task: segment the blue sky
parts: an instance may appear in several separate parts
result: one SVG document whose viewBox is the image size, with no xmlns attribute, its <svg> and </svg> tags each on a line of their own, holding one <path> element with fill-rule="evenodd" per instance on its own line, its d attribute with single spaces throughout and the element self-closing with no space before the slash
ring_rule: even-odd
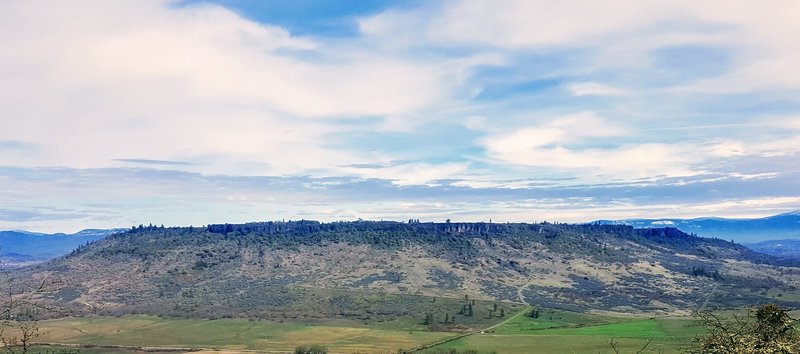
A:
<svg viewBox="0 0 800 354">
<path fill-rule="evenodd" d="M 576 222 L 603 219 L 716 216 L 757 217 L 800 209 L 800 48 L 800 5 L 794 1 L 608 1 L 604 2 L 512 0 L 501 3 L 493 1 L 82 1 L 63 4 L 36 0 L 0 3 L 0 156 L 0 229 L 70 232 L 86 228 L 125 227 L 142 223 L 181 225 L 300 218 L 324 220 L 385 219 L 532 221 Z"/>
</svg>

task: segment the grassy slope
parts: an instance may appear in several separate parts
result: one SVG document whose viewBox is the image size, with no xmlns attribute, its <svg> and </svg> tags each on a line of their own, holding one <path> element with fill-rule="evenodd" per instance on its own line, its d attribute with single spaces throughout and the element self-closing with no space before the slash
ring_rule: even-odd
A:
<svg viewBox="0 0 800 354">
<path fill-rule="evenodd" d="M 527 335 L 535 331 L 551 328 L 562 327 L 571 327 L 595 325 L 617 322 L 621 318 L 573 312 L 556 310 L 541 310 L 540 317 L 535 319 L 525 316 L 519 316 L 492 331 L 497 334 L 518 335 Z"/>
</svg>

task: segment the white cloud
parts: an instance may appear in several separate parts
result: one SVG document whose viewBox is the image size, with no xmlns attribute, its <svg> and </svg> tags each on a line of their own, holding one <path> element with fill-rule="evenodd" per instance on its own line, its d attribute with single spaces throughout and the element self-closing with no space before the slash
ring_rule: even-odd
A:
<svg viewBox="0 0 800 354">
<path fill-rule="evenodd" d="M 765 158 L 800 154 L 800 135 L 792 135 L 782 138 L 754 136 L 749 139 L 713 139 L 709 141 L 683 141 L 672 143 L 646 142 L 624 142 L 638 137 L 640 133 L 609 122 L 590 112 L 585 112 L 556 118 L 546 123 L 486 134 L 480 141 L 492 163 L 516 166 L 554 169 L 579 174 L 582 180 L 591 180 L 595 177 L 629 180 L 644 178 L 689 176 L 704 173 L 722 161 L 750 156 Z M 786 127 L 793 120 L 780 120 L 762 123 L 766 127 Z M 602 146 L 592 145 L 599 140 Z"/>
<path fill-rule="evenodd" d="M 708 215 L 734 217 L 760 217 L 772 215 L 790 210 L 796 210 L 800 202 L 800 197 L 792 196 L 788 197 L 770 197 L 747 199 L 738 199 L 719 202 L 701 203 L 697 205 L 681 206 L 675 206 L 672 212 L 677 212 L 679 209 L 683 209 L 678 215 Z"/>
<path fill-rule="evenodd" d="M 510 152 L 557 144 L 567 144 L 576 142 L 586 138 L 597 138 L 622 136 L 627 134 L 626 130 L 622 127 L 606 121 L 592 112 L 581 112 L 555 118 L 541 125 L 520 128 L 513 131 L 487 137 L 483 142 L 487 145 L 492 146 L 492 150 Z"/>
<path fill-rule="evenodd" d="M 575 47 L 652 46 L 690 41 L 767 48 L 763 54 L 781 58 L 797 45 L 788 42 L 792 36 L 778 32 L 791 26 L 792 11 L 783 11 L 776 21 L 765 24 L 764 17 L 778 10 L 766 6 L 749 16 L 740 8 L 748 3 L 735 3 L 736 10 L 680 2 L 655 4 L 625 1 L 597 4 L 566 2 L 511 1 L 501 7 L 490 1 L 462 1 L 406 12 L 388 12 L 362 20 L 359 27 L 367 37 L 335 45 L 292 35 L 284 29 L 247 20 L 219 6 L 205 5 L 181 7 L 165 1 L 124 2 L 78 1 L 67 6 L 32 0 L 0 3 L 0 32 L 9 33 L 0 52 L 0 118 L 14 128 L 0 130 L 0 140 L 21 141 L 36 147 L 36 151 L 0 151 L 0 164 L 26 166 L 59 165 L 77 167 L 108 166 L 116 158 L 194 161 L 189 170 L 213 173 L 276 174 L 305 173 L 372 158 L 369 152 L 330 148 L 330 139 L 347 128 L 327 123 L 329 117 L 377 116 L 384 120 L 379 130 L 415 132 L 421 122 L 437 119 L 430 107 L 450 106 L 458 114 L 471 115 L 469 104 L 450 97 L 476 66 L 512 65 L 513 50 L 558 46 Z M 602 137 L 582 134 L 579 130 L 603 132 L 607 127 L 585 119 L 568 131 L 554 124 L 521 130 L 516 136 L 489 139 L 498 156 L 519 161 L 511 155 L 569 139 Z M 398 47 L 479 44 L 497 49 L 482 49 L 451 57 L 412 59 Z M 601 82 L 577 82 L 567 87 L 575 95 L 622 95 L 628 91 Z M 706 37 L 700 29 L 676 29 L 661 25 L 661 20 L 690 18 L 704 23 L 721 24 Z M 597 158 L 562 146 L 547 150 L 579 165 L 593 166 Z M 493 119 L 466 119 L 466 128 L 495 131 L 498 125 Z M 787 139 L 759 149 L 766 151 L 793 151 L 793 143 Z M 672 155 L 665 146 L 649 145 L 651 152 L 664 158 Z M 618 147 L 619 156 L 637 158 L 634 147 Z M 390 37 L 408 36 L 409 41 L 382 45 Z M 650 44 L 646 38 L 663 38 Z M 608 149 L 594 149 L 598 156 Z M 790 72 L 781 76 L 793 80 Z"/>
<path fill-rule="evenodd" d="M 574 147 L 594 138 L 623 137 L 628 134 L 625 129 L 604 120 L 589 111 L 554 119 L 546 124 L 518 129 L 512 132 L 490 135 L 481 141 L 488 155 L 499 163 L 524 166 L 566 169 L 577 169 L 588 170 L 591 175 L 607 175 L 629 179 L 663 175 L 678 176 L 696 174 L 689 166 L 698 160 L 690 152 L 690 148 L 656 143 L 634 144 L 617 144 L 612 147 Z"/>
<path fill-rule="evenodd" d="M 500 6 L 495 2 L 487 0 L 459 1 L 448 7 L 432 28 L 434 39 L 463 43 L 476 43 L 507 48 L 560 46 L 600 39 L 611 33 L 620 32 L 646 24 L 663 15 L 659 14 L 662 7 L 657 4 L 647 4 L 631 1 L 582 2 L 578 1 L 509 1 Z"/>
<path fill-rule="evenodd" d="M 304 173 L 366 158 L 363 152 L 329 148 L 331 137 L 346 128 L 327 122 L 330 117 L 394 116 L 415 117 L 414 113 L 440 103 L 465 66 L 450 68 L 441 63 L 403 58 L 355 44 L 344 51 L 310 39 L 294 37 L 282 28 L 252 22 L 218 5 L 176 6 L 168 1 L 109 2 L 103 1 L 80 1 L 61 5 L 36 0 L 0 3 L 0 33 L 8 33 L 0 50 L 0 75 L 5 83 L 0 89 L 0 116 L 4 125 L 15 129 L 0 129 L 0 140 L 22 141 L 39 147 L 36 154 L 4 151 L 0 156 L 0 165 L 94 167 L 108 166 L 120 158 L 188 161 L 197 163 L 184 169 L 209 173 L 274 174 Z"/>
<path fill-rule="evenodd" d="M 424 204 L 388 203 L 380 208 L 366 208 L 361 210 L 359 215 L 368 218 L 379 219 L 389 219 L 401 215 L 407 218 L 417 217 L 421 214 L 426 215 L 425 220 L 443 221 L 447 218 L 458 220 L 492 220 L 496 222 L 540 222 L 544 220 L 562 222 L 587 222 L 595 220 L 616 220 L 630 218 L 693 218 L 703 216 L 717 216 L 735 218 L 753 218 L 769 216 L 796 209 L 800 201 L 799 197 L 764 197 L 766 198 L 734 199 L 726 201 L 700 202 L 691 202 L 675 204 L 663 203 L 654 203 L 642 204 L 619 201 L 611 203 L 598 203 L 586 198 L 562 198 L 522 200 L 510 202 L 492 202 L 484 204 L 462 203 L 442 203 Z"/>
<path fill-rule="evenodd" d="M 251 21 L 217 5 L 179 6 L 170 1 L 126 1 L 78 0 L 67 3 L 30 0 L 0 2 L 0 81 L 0 166 L 126 167 L 176 169 L 203 173 L 178 182 L 152 181 L 153 175 L 125 175 L 92 179 L 82 175 L 49 175 L 12 185 L 13 177 L 2 177 L 1 202 L 24 211 L 51 204 L 66 210 L 82 202 L 87 210 L 60 214 L 91 215 L 79 220 L 81 225 L 112 226 L 174 214 L 172 223 L 243 222 L 271 215 L 311 216 L 315 212 L 334 218 L 415 216 L 421 207 L 441 219 L 460 213 L 520 221 L 556 218 L 579 221 L 595 216 L 666 216 L 703 214 L 705 206 L 722 213 L 783 208 L 798 200 L 764 199 L 764 206 L 743 197 L 718 207 L 706 202 L 683 210 L 683 205 L 595 204 L 590 200 L 520 200 L 501 205 L 479 200 L 458 204 L 437 202 L 457 188 L 514 188 L 513 196 L 560 186 L 629 181 L 628 187 L 670 187 L 719 181 L 734 177 L 752 182 L 784 173 L 772 160 L 789 161 L 800 151 L 800 120 L 795 116 L 763 120 L 749 110 L 728 114 L 707 101 L 684 92 L 723 93 L 781 89 L 778 104 L 794 99 L 793 90 L 800 88 L 800 54 L 798 6 L 794 1 L 757 2 L 732 0 L 650 2 L 617 0 L 603 2 L 526 0 L 493 1 L 485 0 L 426 3 L 415 9 L 385 12 L 359 21 L 361 36 L 334 39 L 297 37 L 284 29 Z M 651 86 L 692 79 L 654 68 L 653 48 L 688 45 L 731 54 L 716 76 L 663 92 Z M 377 189 L 421 184 L 432 190 L 441 179 L 460 179 L 429 200 L 374 201 L 370 189 L 357 198 L 349 193 L 320 201 L 320 191 L 334 184 L 343 191 L 360 182 Z M 260 185 L 229 190 L 210 182 L 181 190 L 181 183 L 221 175 L 301 175 L 327 178 L 304 187 L 298 177 L 292 191 L 283 190 L 290 184 Z M 562 82 L 572 96 L 625 96 L 577 100 L 557 90 L 526 91 L 528 82 Z M 540 120 L 536 112 L 561 112 L 575 103 L 574 110 L 596 110 L 612 120 L 590 111 Z M 751 171 L 729 172 L 738 160 L 768 164 Z M 41 220 L 38 226 L 55 228 L 63 222 Z M 370 181 L 330 178 L 338 176 L 383 179 Z M 87 185 L 103 181 L 109 185 L 94 191 Z M 663 179 L 707 172 L 704 177 Z M 7 223 L 0 227 L 26 227 L 34 224 Z M 163 164 L 147 164 L 137 160 L 165 160 Z M 54 188 L 66 178 L 74 184 Z M 783 112 L 794 108 L 783 106 L 769 108 Z M 402 144 L 425 144 L 404 150 Z"/>
<path fill-rule="evenodd" d="M 466 128 L 471 130 L 482 131 L 490 129 L 490 126 L 486 117 L 480 116 L 471 116 L 463 119 L 463 126 Z"/>
<path fill-rule="evenodd" d="M 394 184 L 401 185 L 420 185 L 429 184 L 436 180 L 449 179 L 458 176 L 466 171 L 469 166 L 469 163 L 448 163 L 442 164 L 414 163 L 395 164 L 394 165 L 371 168 L 363 168 L 343 167 L 339 171 L 349 175 L 355 175 L 364 178 L 376 178 L 393 181 Z"/>
<path fill-rule="evenodd" d="M 600 67 L 625 68 L 652 66 L 648 57 L 649 50 L 669 46 L 692 45 L 708 46 L 732 51 L 731 69 L 725 74 L 678 87 L 678 91 L 729 93 L 800 88 L 800 71 L 795 70 L 796 63 L 800 61 L 800 45 L 794 34 L 800 32 L 800 11 L 795 0 L 774 0 L 765 2 L 716 0 L 706 1 L 679 0 L 654 2 L 623 0 L 592 2 L 581 1 L 519 0 L 504 1 L 501 7 L 492 0 L 464 0 L 451 2 L 440 8 L 426 11 L 389 12 L 362 20 L 362 33 L 378 38 L 397 39 L 399 43 L 418 46 L 425 42 L 443 46 L 477 46 L 515 51 L 530 50 L 593 49 L 591 59 L 575 70 L 589 72 Z"/>
<path fill-rule="evenodd" d="M 75 87 L 82 87 L 151 80 L 177 84 L 186 94 L 205 99 L 269 105 L 273 109 L 300 116 L 362 115 L 403 113 L 426 105 L 440 97 L 442 85 L 437 68 L 352 48 L 353 54 L 336 53 L 334 60 L 313 62 L 294 55 L 291 51 L 314 50 L 321 46 L 309 40 L 292 37 L 285 30 L 249 21 L 221 7 L 208 5 L 177 8 L 166 6 L 142 6 L 149 11 L 126 12 L 127 8 L 104 2 L 94 2 L 81 10 L 88 14 L 77 18 L 67 17 L 56 24 L 40 26 L 29 32 L 18 32 L 14 39 L 24 48 L 49 55 L 32 64 L 29 71 L 44 71 L 40 78 Z M 25 2 L 18 11 L 2 11 L 8 15 L 3 19 L 8 31 L 18 30 L 20 21 L 42 24 L 41 13 L 58 13 L 48 3 Z M 116 21 L 111 28 L 104 28 L 94 20 L 97 16 Z M 62 33 L 56 42 L 49 34 L 53 32 Z M 7 71 L 20 71 L 19 66 L 9 66 Z M 79 27 L 80 31 L 67 28 Z M 323 55 L 335 53 L 317 52 Z"/>
<path fill-rule="evenodd" d="M 603 96 L 617 96 L 630 94 L 627 90 L 615 87 L 594 82 L 581 82 L 567 85 L 567 88 L 573 96 L 579 96 L 592 95 Z"/>
<path fill-rule="evenodd" d="M 600 137 L 614 137 L 626 135 L 630 133 L 625 127 L 606 120 L 595 113 L 590 111 L 586 111 L 573 114 L 565 115 L 552 120 L 542 126 L 545 128 L 568 130 L 568 136 L 573 139 L 589 137 L 595 138 Z"/>
<path fill-rule="evenodd" d="M 800 134 L 786 138 L 760 142 L 756 143 L 749 147 L 750 151 L 755 155 L 767 156 L 768 157 L 793 155 L 800 152 Z"/>
<path fill-rule="evenodd" d="M 766 139 L 762 137 L 757 136 L 749 140 L 733 140 L 729 139 L 718 141 L 704 145 L 703 149 L 709 152 L 712 156 L 725 157 L 754 156 L 771 157 L 792 155 L 800 152 L 800 135 L 789 135 L 791 136 L 780 138 L 775 137 Z M 782 122 L 781 129 L 792 129 L 786 126 Z M 776 123 L 766 123 L 767 126 L 771 125 Z"/>
<path fill-rule="evenodd" d="M 797 2 L 788 0 L 775 0 L 757 3 L 747 1 L 719 2 L 697 2 L 693 7 L 695 15 L 705 21 L 725 24 L 733 28 L 718 43 L 735 49 L 737 53 L 732 70 L 719 77 L 707 79 L 681 87 L 678 91 L 726 93 L 739 93 L 758 90 L 779 90 L 800 88 L 800 74 L 795 68 L 800 59 L 800 44 L 794 34 L 800 32 L 800 6 Z"/>
<path fill-rule="evenodd" d="M 787 119 L 782 121 L 780 126 L 783 127 L 790 129 L 796 130 L 800 130 L 800 117 L 792 117 L 794 118 Z"/>
</svg>

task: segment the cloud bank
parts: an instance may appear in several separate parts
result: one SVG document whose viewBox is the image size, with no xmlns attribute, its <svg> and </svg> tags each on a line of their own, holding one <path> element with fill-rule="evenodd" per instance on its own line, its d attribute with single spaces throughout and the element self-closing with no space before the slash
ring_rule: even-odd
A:
<svg viewBox="0 0 800 354">
<path fill-rule="evenodd" d="M 748 216 L 798 209 L 797 160 L 800 155 L 800 75 L 794 67 L 800 60 L 800 46 L 794 37 L 800 30 L 800 9 L 795 1 L 666 1 L 654 3 L 621 0 L 598 3 L 575 1 L 450 1 L 382 5 L 362 14 L 336 4 L 327 11 L 277 22 L 262 16 L 263 6 L 195 1 L 78 1 L 67 3 L 34 0 L 0 3 L 0 33 L 6 34 L 0 52 L 0 135 L 1 227 L 55 230 L 143 223 L 166 215 L 165 224 L 193 224 L 288 217 L 327 218 L 489 218 L 511 220 L 555 218 L 576 221 L 602 217 L 727 215 Z"/>
</svg>

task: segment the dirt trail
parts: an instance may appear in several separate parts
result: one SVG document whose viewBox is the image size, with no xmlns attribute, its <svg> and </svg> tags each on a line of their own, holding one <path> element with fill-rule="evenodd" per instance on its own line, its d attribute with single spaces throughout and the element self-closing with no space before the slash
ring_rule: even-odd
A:
<svg viewBox="0 0 800 354">
<path fill-rule="evenodd" d="M 526 307 L 526 308 L 520 311 L 513 316 L 501 322 L 496 324 L 479 330 L 475 330 L 444 339 L 436 342 L 423 345 L 415 348 L 409 351 L 409 353 L 417 353 L 423 350 L 435 347 L 440 345 L 472 335 L 479 333 L 485 332 L 490 330 L 501 326 L 507 323 L 517 317 L 522 315 L 531 309 L 530 307 Z"/>
</svg>

